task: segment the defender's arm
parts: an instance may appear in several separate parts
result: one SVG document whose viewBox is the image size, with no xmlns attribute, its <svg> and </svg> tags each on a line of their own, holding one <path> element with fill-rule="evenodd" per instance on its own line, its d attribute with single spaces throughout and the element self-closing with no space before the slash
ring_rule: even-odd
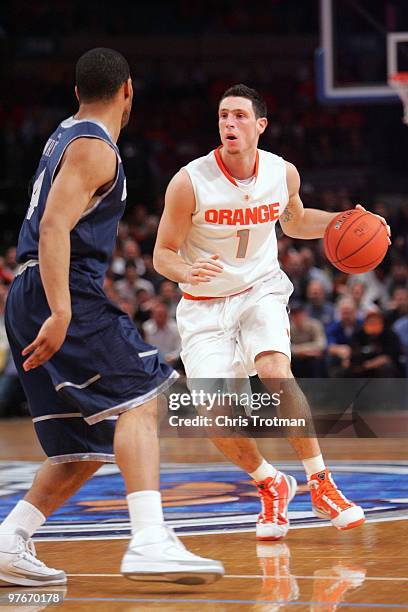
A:
<svg viewBox="0 0 408 612">
<path fill-rule="evenodd" d="M 25 371 L 37 367 L 49 359 L 62 346 L 71 317 L 71 304 L 69 288 L 70 244 L 70 233 L 77 223 L 97 190 L 114 179 L 116 171 L 116 155 L 111 147 L 100 139 L 79 138 L 69 145 L 48 196 L 44 213 L 40 223 L 39 256 L 40 273 L 51 315 L 44 323 L 34 341 L 23 350 L 23 355 L 31 354 L 24 364 Z"/>
</svg>

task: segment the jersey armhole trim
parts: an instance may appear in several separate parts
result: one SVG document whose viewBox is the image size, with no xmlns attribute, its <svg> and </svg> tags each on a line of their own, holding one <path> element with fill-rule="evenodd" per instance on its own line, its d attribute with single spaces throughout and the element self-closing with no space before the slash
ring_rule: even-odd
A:
<svg viewBox="0 0 408 612">
<path fill-rule="evenodd" d="M 191 216 L 194 216 L 198 214 L 200 210 L 199 206 L 199 202 L 196 190 L 195 184 L 192 177 L 191 173 L 187 166 L 184 166 L 184 170 L 186 171 L 190 181 L 193 190 L 195 201 L 195 206 L 194 211 Z"/>
<path fill-rule="evenodd" d="M 282 160 L 284 172 L 284 182 L 283 180 L 284 186 L 284 190 L 283 194 L 285 202 L 284 206 L 282 203 L 282 209 L 281 214 L 282 214 L 286 207 L 289 201 L 289 194 L 287 180 L 287 168 L 285 160 L 281 157 Z"/>
<path fill-rule="evenodd" d="M 50 185 L 52 186 L 54 179 L 55 173 L 60 164 L 62 158 L 66 150 L 71 143 L 80 138 L 89 138 L 98 139 L 104 142 L 113 149 L 115 153 L 117 162 L 116 169 L 115 178 L 113 183 L 109 189 L 98 197 L 93 206 L 85 210 L 80 217 L 81 219 L 87 216 L 96 209 L 105 197 L 111 193 L 116 186 L 119 176 L 119 170 L 121 162 L 121 159 L 114 145 L 100 136 L 92 135 L 76 135 L 66 143 L 60 155 L 52 173 Z"/>
</svg>

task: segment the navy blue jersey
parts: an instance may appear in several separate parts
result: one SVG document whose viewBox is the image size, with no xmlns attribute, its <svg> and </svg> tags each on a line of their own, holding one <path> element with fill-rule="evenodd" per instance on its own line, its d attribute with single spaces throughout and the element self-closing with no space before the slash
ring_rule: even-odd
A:
<svg viewBox="0 0 408 612">
<path fill-rule="evenodd" d="M 48 140 L 44 148 L 34 179 L 31 201 L 20 232 L 17 249 L 17 260 L 21 263 L 31 260 L 38 260 L 39 227 L 45 208 L 47 198 L 64 153 L 69 144 L 76 139 L 84 137 L 101 139 L 114 149 L 117 156 L 117 170 L 113 184 L 104 194 L 94 197 L 91 207 L 84 212 L 71 234 L 71 271 L 88 272 L 98 283 L 102 282 L 115 244 L 118 223 L 123 214 L 126 203 L 126 180 L 118 149 L 103 124 L 95 120 L 77 120 L 71 117 L 60 124 Z"/>
<path fill-rule="evenodd" d="M 35 177 L 32 197 L 20 234 L 18 246 L 18 260 L 22 264 L 9 290 L 5 312 L 5 322 L 10 345 L 20 379 L 27 396 L 32 417 L 40 440 L 51 461 L 56 463 L 85 460 L 100 461 L 114 461 L 112 444 L 115 426 L 110 420 L 155 398 L 174 382 L 177 375 L 161 356 L 156 348 L 144 342 L 129 317 L 107 298 L 101 285 L 115 244 L 118 223 L 124 211 L 126 196 L 126 182 L 118 150 L 104 126 L 96 121 L 70 119 L 62 122 L 46 143 Z M 44 322 L 51 313 L 42 283 L 38 262 L 39 227 L 53 180 L 65 150 L 72 141 L 80 137 L 99 138 L 113 148 L 117 157 L 117 170 L 112 186 L 102 195 L 94 198 L 71 233 L 71 253 L 69 282 L 72 315 L 65 339 L 60 349 L 44 364 L 28 372 L 24 371 L 22 351 L 36 337 Z"/>
</svg>

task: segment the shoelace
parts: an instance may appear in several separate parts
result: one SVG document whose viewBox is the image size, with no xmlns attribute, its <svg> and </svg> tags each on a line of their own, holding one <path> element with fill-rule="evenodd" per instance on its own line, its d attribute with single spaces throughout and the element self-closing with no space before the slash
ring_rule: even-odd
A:
<svg viewBox="0 0 408 612">
<path fill-rule="evenodd" d="M 19 557 L 26 560 L 35 565 L 39 567 L 43 567 L 46 565 L 36 557 L 36 551 L 34 543 L 31 539 L 25 539 L 21 536 L 18 536 L 18 551 Z"/>
<path fill-rule="evenodd" d="M 310 483 L 313 488 L 318 491 L 319 498 L 326 494 L 337 506 L 343 508 L 347 508 L 352 504 L 347 500 L 345 501 L 344 497 L 340 493 L 336 486 L 328 479 L 327 479 L 322 482 L 321 481 L 311 480 Z"/>
</svg>

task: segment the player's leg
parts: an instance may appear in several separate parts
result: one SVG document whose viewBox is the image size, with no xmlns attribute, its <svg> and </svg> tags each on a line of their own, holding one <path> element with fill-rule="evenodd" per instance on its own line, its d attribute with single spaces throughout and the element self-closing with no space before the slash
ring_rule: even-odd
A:
<svg viewBox="0 0 408 612">
<path fill-rule="evenodd" d="M 220 562 L 196 556 L 187 550 L 164 521 L 159 486 L 159 445 L 157 427 L 157 398 L 121 414 L 117 422 L 114 441 L 115 458 L 125 481 L 132 532 L 132 538 L 121 565 L 121 572 L 132 580 L 176 582 L 182 584 L 196 584 L 212 582 L 223 576 L 223 568 Z"/>
<path fill-rule="evenodd" d="M 67 580 L 64 572 L 48 567 L 37 558 L 31 538 L 46 520 L 48 516 L 58 508 L 81 487 L 83 483 L 91 477 L 100 466 L 100 462 L 81 462 L 65 463 L 54 465 L 47 459 L 38 471 L 31 487 L 24 499 L 19 501 L 13 509 L 0 525 L 0 584 L 9 584 L 21 586 L 49 586 L 59 584 L 65 584 Z"/>
<path fill-rule="evenodd" d="M 49 568 L 37 559 L 31 538 L 52 512 L 59 507 L 100 467 L 101 463 L 96 461 L 76 461 L 65 463 L 67 454 L 73 459 L 79 455 L 87 455 L 89 450 L 87 431 L 89 427 L 83 420 L 80 414 L 72 417 L 72 407 L 66 405 L 58 395 L 46 371 L 42 368 L 35 369 L 28 374 L 23 370 L 21 353 L 23 345 L 15 339 L 13 330 L 8 327 L 9 338 L 14 360 L 29 403 L 31 415 L 35 423 L 36 433 L 45 452 L 53 460 L 47 460 L 39 470 L 29 491 L 10 513 L 0 526 L 0 582 L 22 586 L 42 586 L 67 583 L 64 571 Z M 53 465 L 53 461 L 63 461 Z"/>
<path fill-rule="evenodd" d="M 31 537 L 40 526 L 45 522 L 46 518 L 65 503 L 101 466 L 100 462 L 87 461 L 53 464 L 47 459 L 39 469 L 30 488 L 27 493 L 0 525 L 0 533 L 11 524 L 28 532 Z M 35 511 L 30 517 L 29 504 L 38 512 L 38 520 L 34 517 Z M 18 509 L 19 505 L 24 503 L 25 509 L 19 514 Z"/>
<path fill-rule="evenodd" d="M 239 295 L 227 301 L 223 300 L 199 301 L 181 299 L 177 309 L 177 322 L 181 338 L 182 348 L 181 355 L 186 372 L 188 387 L 200 390 L 205 387 L 204 391 L 218 391 L 218 384 L 224 385 L 241 379 L 245 391 L 247 391 L 248 380 L 247 375 L 236 355 L 236 338 L 238 331 L 238 319 L 241 300 Z M 243 437 L 217 437 L 212 430 L 208 430 L 208 436 L 212 442 L 223 455 L 243 470 L 249 473 L 256 481 L 261 477 L 273 476 L 277 471 L 265 461 L 259 451 L 254 439 Z M 202 407 L 200 414 L 206 414 L 206 408 Z M 197 329 L 198 319 L 201 325 Z M 226 391 L 236 391 L 230 388 Z"/>
<path fill-rule="evenodd" d="M 244 296 L 236 296 L 226 302 L 216 299 L 212 303 L 181 300 L 177 312 L 177 320 L 182 342 L 182 357 L 190 387 L 206 385 L 211 386 L 213 381 L 229 384 L 250 392 L 247 373 L 237 352 L 237 337 L 239 333 L 239 321 L 240 311 L 245 300 Z M 294 478 L 282 474 L 261 455 L 254 439 L 246 437 L 241 433 L 233 437 L 217 437 L 212 430 L 207 430 L 208 437 L 222 454 L 241 469 L 249 474 L 258 486 L 262 508 L 258 519 L 257 532 L 258 539 L 280 539 L 287 533 L 288 523 L 285 517 L 278 525 L 278 519 L 287 514 L 287 499 L 295 494 L 296 482 Z M 276 514 L 276 496 L 282 498 L 285 493 L 286 497 L 278 516 Z M 274 482 L 279 486 L 276 492 L 269 485 Z M 198 330 L 197 320 L 201 322 Z M 235 391 L 229 387 L 228 391 Z"/>
<path fill-rule="evenodd" d="M 258 516 L 256 528 L 256 536 L 258 540 L 280 540 L 286 535 L 289 528 L 288 511 L 288 505 L 295 495 L 297 487 L 296 478 L 280 471 L 263 457 L 259 451 L 256 441 L 241 434 L 240 437 L 230 438 L 210 438 L 221 453 L 248 474 L 253 480 L 257 488 L 261 504 L 261 511 Z"/>
<path fill-rule="evenodd" d="M 271 393 L 275 393 L 278 385 L 280 389 L 280 403 L 278 409 L 279 415 L 283 418 L 306 421 L 306 429 L 302 426 L 295 426 L 288 428 L 287 435 L 288 440 L 302 462 L 307 476 L 312 499 L 312 504 L 315 514 L 322 518 L 330 519 L 333 525 L 340 530 L 350 529 L 363 523 L 365 519 L 363 509 L 347 499 L 337 487 L 329 471 L 325 465 L 318 442 L 314 435 L 312 414 L 306 398 L 293 376 L 291 370 L 288 356 L 279 352 L 261 352 L 255 359 L 255 363 L 259 377 Z"/>
</svg>

